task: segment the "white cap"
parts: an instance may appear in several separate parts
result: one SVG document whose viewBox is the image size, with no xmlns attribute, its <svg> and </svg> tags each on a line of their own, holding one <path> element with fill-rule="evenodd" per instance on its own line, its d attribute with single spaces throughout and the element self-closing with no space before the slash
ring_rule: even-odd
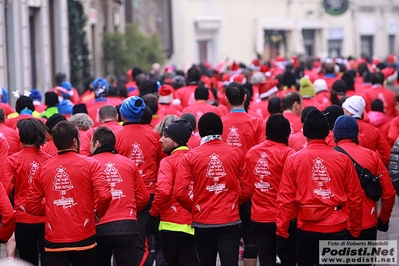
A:
<svg viewBox="0 0 399 266">
<path fill-rule="evenodd" d="M 356 118 L 361 118 L 364 112 L 365 106 L 366 104 L 364 98 L 360 96 L 356 95 L 355 95 L 346 99 L 344 103 L 342 105 L 343 108 L 350 113 Z"/>
<path fill-rule="evenodd" d="M 314 86 L 315 92 L 317 93 L 323 91 L 328 91 L 328 87 L 326 81 L 323 79 L 316 79 L 313 84 Z"/>
</svg>

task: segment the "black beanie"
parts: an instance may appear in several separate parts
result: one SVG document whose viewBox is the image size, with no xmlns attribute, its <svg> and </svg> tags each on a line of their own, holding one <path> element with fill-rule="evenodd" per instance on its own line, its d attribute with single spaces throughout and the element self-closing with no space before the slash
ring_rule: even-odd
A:
<svg viewBox="0 0 399 266">
<path fill-rule="evenodd" d="M 200 118 L 198 122 L 198 128 L 200 137 L 204 137 L 210 135 L 221 135 L 223 132 L 223 124 L 221 118 L 216 114 L 212 112 L 208 112 L 203 115 Z"/>
<path fill-rule="evenodd" d="M 55 92 L 50 91 L 45 93 L 45 105 L 47 105 L 47 107 L 54 107 L 59 103 L 58 96 Z"/>
<path fill-rule="evenodd" d="M 188 121 L 191 125 L 193 131 L 197 130 L 196 129 L 196 118 L 194 114 L 190 113 L 185 113 L 181 115 L 181 119 L 184 119 Z"/>
<path fill-rule="evenodd" d="M 186 146 L 188 141 L 191 136 L 192 132 L 192 128 L 190 123 L 187 120 L 183 119 L 179 119 L 174 121 L 165 127 L 163 133 L 168 136 L 175 142 L 180 146 Z"/>
<path fill-rule="evenodd" d="M 385 112 L 384 111 L 384 105 L 382 100 L 378 98 L 377 98 L 373 100 L 371 104 L 371 111 Z"/>
<path fill-rule="evenodd" d="M 314 109 L 309 112 L 305 118 L 303 126 L 303 132 L 304 136 L 309 138 L 312 139 L 324 139 L 328 136 L 329 132 L 329 127 L 327 119 L 323 114 L 322 112 L 316 109 Z"/>
<path fill-rule="evenodd" d="M 275 96 L 270 99 L 268 105 L 268 111 L 270 114 L 270 115 L 278 113 L 282 113 L 283 111 L 281 105 L 281 99 L 279 97 Z"/>
<path fill-rule="evenodd" d="M 86 104 L 82 103 L 81 104 L 77 104 L 73 106 L 72 114 L 83 113 L 88 114 L 88 112 Z"/>
<path fill-rule="evenodd" d="M 208 100 L 209 98 L 209 92 L 207 88 L 203 86 L 199 86 L 195 89 L 194 98 L 197 100 Z"/>
<path fill-rule="evenodd" d="M 333 90 L 337 92 L 338 93 L 346 93 L 346 92 L 348 89 L 347 83 L 343 80 L 337 80 L 333 83 L 332 90 Z"/>
<path fill-rule="evenodd" d="M 15 108 L 18 113 L 19 113 L 24 109 L 26 108 L 32 111 L 32 113 L 35 109 L 34 104 L 33 106 L 33 101 L 30 97 L 24 96 L 20 96 L 17 100 L 15 104 L 16 108 Z"/>
<path fill-rule="evenodd" d="M 266 139 L 273 140 L 273 141 L 285 143 L 287 146 L 288 144 L 288 138 L 291 132 L 291 128 L 290 123 L 282 114 L 273 114 L 275 115 L 271 115 L 267 121 L 266 126 Z"/>
<path fill-rule="evenodd" d="M 67 121 L 67 120 L 63 115 L 59 114 L 54 114 L 49 118 L 48 118 L 45 124 L 49 133 L 51 134 L 51 131 L 53 127 L 57 124 L 62 121 Z"/>
<path fill-rule="evenodd" d="M 296 85 L 296 79 L 294 74 L 290 71 L 285 71 L 287 72 L 284 72 L 282 79 L 282 83 L 284 86 L 291 87 Z"/>
<path fill-rule="evenodd" d="M 305 107 L 302 111 L 301 116 L 301 120 L 302 124 L 303 124 L 306 117 L 308 113 L 312 110 L 317 109 L 316 107 L 312 106 L 309 106 Z"/>
<path fill-rule="evenodd" d="M 334 124 L 336 120 L 339 116 L 344 115 L 344 113 L 342 107 L 338 105 L 330 105 L 332 106 L 328 106 L 323 112 L 323 113 L 327 119 L 329 125 L 329 129 L 332 130 L 334 126 Z"/>
</svg>

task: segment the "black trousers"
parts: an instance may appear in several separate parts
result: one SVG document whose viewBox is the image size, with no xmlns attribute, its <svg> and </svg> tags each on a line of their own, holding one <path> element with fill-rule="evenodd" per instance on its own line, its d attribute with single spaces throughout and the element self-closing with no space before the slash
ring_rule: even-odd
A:
<svg viewBox="0 0 399 266">
<path fill-rule="evenodd" d="M 253 227 L 253 231 L 256 241 L 257 251 L 259 258 L 260 266 L 267 266 L 276 265 L 276 241 L 277 237 L 276 232 L 276 223 L 264 223 L 252 222 Z M 289 256 L 292 261 L 296 261 L 296 240 L 297 236 L 296 227 L 296 222 L 292 221 L 290 224 L 289 231 L 288 246 L 289 244 Z M 280 257 L 282 266 L 295 266 L 295 263 L 289 262 Z"/>
<path fill-rule="evenodd" d="M 257 249 L 256 244 L 255 235 L 253 231 L 251 217 L 251 208 L 252 204 L 251 200 L 247 200 L 247 201 L 240 205 L 239 209 L 240 217 L 241 222 L 242 220 L 241 228 L 243 241 L 244 243 L 244 247 L 243 258 L 256 259 L 257 257 Z"/>
<path fill-rule="evenodd" d="M 96 239 L 97 245 L 95 249 L 95 266 L 110 266 L 110 260 L 113 253 L 118 266 L 137 266 L 137 236 L 127 235 L 129 236 L 97 236 Z"/>
<path fill-rule="evenodd" d="M 239 243 L 240 239 L 240 229 L 238 224 L 234 226 L 227 226 L 215 228 L 195 228 L 195 241 L 197 253 L 198 258 L 201 266 L 211 266 L 216 265 L 216 261 L 217 253 L 219 252 L 220 261 L 222 266 L 237 266 L 238 264 Z"/>
<path fill-rule="evenodd" d="M 38 258 L 39 260 L 39 252 L 41 255 L 41 265 L 45 265 L 46 261 L 46 255 L 44 249 L 44 227 L 45 227 L 44 223 L 34 224 L 20 223 L 16 223 L 15 233 L 16 245 L 17 249 L 19 250 L 20 258 L 34 265 L 39 265 Z"/>
<path fill-rule="evenodd" d="M 139 229 L 139 236 L 137 240 L 137 257 L 138 265 L 143 266 L 152 266 L 154 261 L 154 253 L 151 253 L 151 245 L 155 250 L 155 244 L 153 243 L 154 239 L 151 235 L 146 233 L 146 230 L 145 226 L 148 215 L 154 198 L 154 194 L 150 194 L 150 198 L 146 206 L 142 211 L 137 214 L 137 217 Z"/>
<path fill-rule="evenodd" d="M 165 261 L 168 266 L 196 266 L 200 265 L 196 255 L 196 252 L 194 240 L 194 236 L 186 233 L 181 232 L 165 231 L 160 231 L 160 238 L 164 257 Z"/>
<path fill-rule="evenodd" d="M 95 250 L 93 247 L 92 249 L 80 251 L 76 251 L 54 252 L 46 252 L 47 256 L 47 266 L 95 266 Z"/>
<path fill-rule="evenodd" d="M 345 230 L 339 232 L 333 233 L 324 233 L 304 231 L 298 228 L 297 249 L 297 258 L 298 266 L 308 266 L 319 265 L 319 240 L 349 240 L 349 233 Z"/>
</svg>

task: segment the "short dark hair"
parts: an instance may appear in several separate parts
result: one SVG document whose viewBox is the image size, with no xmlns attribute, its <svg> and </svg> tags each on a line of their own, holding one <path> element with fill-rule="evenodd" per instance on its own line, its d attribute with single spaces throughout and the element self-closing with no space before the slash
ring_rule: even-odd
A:
<svg viewBox="0 0 399 266">
<path fill-rule="evenodd" d="M 29 145 L 33 145 L 38 148 L 45 143 L 46 139 L 46 127 L 44 123 L 40 120 L 35 118 L 26 118 L 28 119 L 23 119 L 18 121 L 17 123 L 17 127 L 19 131 L 19 135 L 21 143 L 24 144 Z"/>
<path fill-rule="evenodd" d="M 4 109 L 0 108 L 0 123 L 4 123 L 5 121 L 5 114 Z"/>
<path fill-rule="evenodd" d="M 242 104 L 243 104 L 244 99 L 245 95 L 245 90 L 243 85 L 237 82 L 232 82 L 226 87 L 226 91 L 225 93 L 227 98 L 229 102 L 232 106 L 238 106 Z"/>
<path fill-rule="evenodd" d="M 97 141 L 99 141 L 100 145 L 103 146 L 110 146 L 114 147 L 116 143 L 116 139 L 115 135 L 112 131 L 112 130 L 106 127 L 102 126 L 99 126 L 94 132 L 92 138 L 93 143 Z"/>
<path fill-rule="evenodd" d="M 289 92 L 285 94 L 281 100 L 281 106 L 283 110 L 293 109 L 292 108 L 295 102 L 298 102 L 300 105 L 302 101 L 300 94 L 296 92 Z"/>
<path fill-rule="evenodd" d="M 117 111 L 115 107 L 111 105 L 105 105 L 99 109 L 99 118 L 103 120 L 106 119 L 116 118 L 118 115 Z"/>
<path fill-rule="evenodd" d="M 377 84 L 383 84 L 385 79 L 383 74 L 380 72 L 374 72 L 376 73 L 372 73 L 371 78 L 371 83 L 372 85 Z"/>
<path fill-rule="evenodd" d="M 198 83 L 200 80 L 200 73 L 198 69 L 194 66 L 190 68 L 187 72 L 187 82 L 190 83 L 194 83 L 192 82 Z"/>
<path fill-rule="evenodd" d="M 149 93 L 145 95 L 141 98 L 143 99 L 146 106 L 150 107 L 153 114 L 156 114 L 158 110 L 158 99 L 156 95 L 152 93 Z"/>
<path fill-rule="evenodd" d="M 68 121 L 61 121 L 54 126 L 51 132 L 53 137 L 53 141 L 58 150 L 62 150 L 71 148 L 73 144 L 73 139 L 76 139 L 75 138 L 79 140 L 79 132 L 74 122 Z"/>
<path fill-rule="evenodd" d="M 140 119 L 140 124 L 151 124 L 153 113 L 150 107 L 149 106 L 145 106 L 143 114 L 141 118 Z"/>
</svg>

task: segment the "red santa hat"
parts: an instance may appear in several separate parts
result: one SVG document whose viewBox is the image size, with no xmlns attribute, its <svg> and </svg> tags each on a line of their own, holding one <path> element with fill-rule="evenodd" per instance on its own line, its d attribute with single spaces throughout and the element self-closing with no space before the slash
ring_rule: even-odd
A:
<svg viewBox="0 0 399 266">
<path fill-rule="evenodd" d="M 244 75 L 240 74 L 233 74 L 230 78 L 229 82 L 237 82 L 241 84 L 245 84 L 247 80 L 246 79 Z"/>
<path fill-rule="evenodd" d="M 240 71 L 240 67 L 238 63 L 234 61 L 230 67 L 229 68 L 231 72 L 235 73 L 239 73 Z"/>
<path fill-rule="evenodd" d="M 275 66 L 281 68 L 285 68 L 286 62 L 285 58 L 282 56 L 278 55 L 277 57 L 276 55 L 275 62 Z"/>
<path fill-rule="evenodd" d="M 389 54 L 387 57 L 387 63 L 394 64 L 397 60 L 397 59 L 396 55 L 392 54 Z"/>
<path fill-rule="evenodd" d="M 159 100 L 158 98 L 159 103 L 164 103 L 168 104 L 172 102 L 173 98 L 173 96 L 174 90 L 172 86 L 167 84 L 163 84 L 160 88 L 158 92 L 159 96 Z"/>
<path fill-rule="evenodd" d="M 227 86 L 230 82 L 229 82 L 231 75 L 227 73 L 224 73 L 223 75 L 222 73 L 221 80 L 223 83 L 223 85 Z"/>
<path fill-rule="evenodd" d="M 254 58 L 256 59 L 252 60 L 250 68 L 252 70 L 259 70 L 260 68 L 260 60 L 258 58 Z"/>
<path fill-rule="evenodd" d="M 388 67 L 383 69 L 382 68 L 381 73 L 385 75 L 384 76 L 387 81 L 387 82 L 391 83 L 395 81 L 397 78 L 397 72 L 394 68 Z"/>
<path fill-rule="evenodd" d="M 269 72 L 270 69 L 269 66 L 265 65 L 262 65 L 260 68 L 260 72 L 264 73 L 264 74 L 268 72 Z"/>
<path fill-rule="evenodd" d="M 274 93 L 276 93 L 278 90 L 277 86 L 276 88 L 277 81 L 275 80 L 271 81 L 269 81 L 263 82 L 259 84 L 259 98 L 263 99 L 268 97 Z"/>
</svg>

